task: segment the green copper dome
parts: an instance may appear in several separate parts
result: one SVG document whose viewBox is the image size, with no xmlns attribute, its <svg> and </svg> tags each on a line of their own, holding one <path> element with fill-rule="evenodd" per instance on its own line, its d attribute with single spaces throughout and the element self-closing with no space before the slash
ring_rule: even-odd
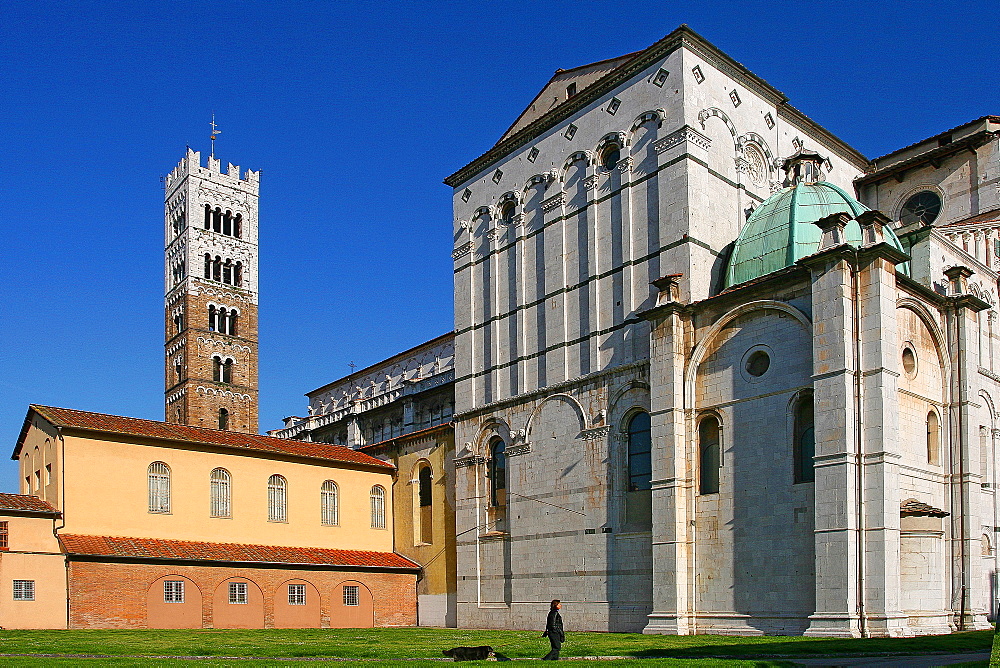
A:
<svg viewBox="0 0 1000 668">
<path fill-rule="evenodd" d="M 793 265 L 798 260 L 818 251 L 822 231 L 813 223 L 831 214 L 845 212 L 853 219 L 869 209 L 854 199 L 840 188 L 828 182 L 819 181 L 812 183 L 801 182 L 775 193 L 754 211 L 741 231 L 731 254 L 725 280 L 726 288 L 757 278 Z M 851 245 L 860 246 L 862 239 L 860 225 L 852 219 L 845 230 L 846 239 Z M 885 227 L 886 241 L 901 251 L 903 247 L 891 229 Z"/>
</svg>

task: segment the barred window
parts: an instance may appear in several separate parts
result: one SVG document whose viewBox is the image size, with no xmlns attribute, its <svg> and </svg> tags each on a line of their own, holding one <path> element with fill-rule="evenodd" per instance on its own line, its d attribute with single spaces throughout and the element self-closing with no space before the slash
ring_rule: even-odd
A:
<svg viewBox="0 0 1000 668">
<path fill-rule="evenodd" d="M 8 521 L 0 521 L 0 550 L 8 550 Z"/>
<path fill-rule="evenodd" d="M 268 481 L 268 520 L 272 522 L 287 522 L 287 483 L 285 478 L 276 474 L 271 476 Z"/>
<path fill-rule="evenodd" d="M 13 580 L 13 600 L 18 601 L 35 601 L 35 580 Z"/>
<path fill-rule="evenodd" d="M 304 584 L 288 584 L 288 605 L 306 605 L 306 588 Z"/>
<path fill-rule="evenodd" d="M 163 583 L 164 587 L 164 603 L 184 603 L 184 581 L 165 580 Z"/>
<path fill-rule="evenodd" d="M 170 468 L 163 462 L 152 462 L 148 468 L 148 509 L 150 513 L 170 513 Z"/>
<path fill-rule="evenodd" d="M 359 586 L 355 585 L 345 585 L 343 588 L 343 601 L 345 606 L 359 606 Z"/>
<path fill-rule="evenodd" d="M 329 526 L 334 526 L 339 523 L 338 510 L 338 488 L 335 482 L 331 480 L 326 480 L 321 487 L 321 524 Z"/>
<path fill-rule="evenodd" d="M 231 477 L 228 471 L 223 468 L 216 468 L 211 473 L 210 485 L 211 497 L 211 516 L 216 517 L 227 518 L 231 517 L 231 490 L 230 485 Z"/>
<path fill-rule="evenodd" d="M 371 490 L 370 494 L 371 506 L 371 528 L 382 529 L 386 528 L 385 501 L 385 490 L 380 486 L 374 486 Z"/>
<path fill-rule="evenodd" d="M 248 604 L 248 587 L 246 582 L 230 582 L 228 586 L 229 592 L 229 604 Z"/>
</svg>

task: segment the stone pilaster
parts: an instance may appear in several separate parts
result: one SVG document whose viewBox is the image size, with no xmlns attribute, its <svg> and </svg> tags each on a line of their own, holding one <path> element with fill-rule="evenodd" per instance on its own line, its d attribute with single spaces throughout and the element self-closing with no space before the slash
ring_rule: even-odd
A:
<svg viewBox="0 0 1000 668">
<path fill-rule="evenodd" d="M 692 537 L 690 525 L 693 499 L 693 468 L 689 460 L 689 442 L 684 406 L 685 339 L 686 321 L 683 305 L 675 300 L 680 293 L 677 275 L 653 282 L 660 290 L 657 306 L 643 315 L 651 324 L 650 375 L 651 397 L 652 461 L 653 609 L 643 633 L 655 633 L 685 635 L 694 632 L 691 610 L 693 563 L 690 550 Z"/>
<path fill-rule="evenodd" d="M 858 303 L 860 312 L 859 331 L 861 356 L 862 402 L 861 428 L 863 459 L 862 482 L 863 516 L 863 609 L 866 635 L 877 637 L 896 637 L 910 635 L 907 620 L 901 609 L 900 592 L 900 463 L 902 459 L 902 445 L 899 439 L 898 401 L 899 347 L 897 339 L 896 307 L 897 293 L 895 271 L 896 265 L 908 258 L 884 240 L 883 227 L 889 220 L 877 212 L 867 212 L 859 216 L 864 244 L 858 255 Z"/>
<path fill-rule="evenodd" d="M 859 441 L 857 427 L 855 333 L 856 329 L 852 274 L 855 251 L 841 242 L 846 219 L 835 215 L 816 223 L 824 230 L 820 252 L 801 261 L 812 273 L 812 286 L 815 431 L 815 568 L 816 608 L 805 635 L 825 637 L 859 637 L 862 633 L 859 611 L 860 532 Z"/>
</svg>

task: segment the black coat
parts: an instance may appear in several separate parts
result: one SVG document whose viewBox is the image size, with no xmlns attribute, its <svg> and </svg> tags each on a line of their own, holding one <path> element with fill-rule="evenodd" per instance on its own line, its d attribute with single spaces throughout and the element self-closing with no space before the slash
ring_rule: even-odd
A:
<svg viewBox="0 0 1000 668">
<path fill-rule="evenodd" d="M 562 620 L 558 609 L 552 608 L 548 614 L 544 636 L 548 636 L 562 643 L 565 639 Z"/>
</svg>

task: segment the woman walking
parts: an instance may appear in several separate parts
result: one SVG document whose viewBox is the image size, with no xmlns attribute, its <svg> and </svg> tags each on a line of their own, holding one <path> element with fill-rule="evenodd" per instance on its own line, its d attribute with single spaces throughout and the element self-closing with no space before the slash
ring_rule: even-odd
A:
<svg viewBox="0 0 1000 668">
<path fill-rule="evenodd" d="M 543 637 L 548 637 L 551 647 L 550 652 L 541 660 L 558 660 L 561 646 L 564 641 L 565 637 L 562 620 L 559 611 L 561 607 L 561 601 L 557 599 L 551 601 L 550 608 L 547 619 L 545 632 L 543 633 Z"/>
</svg>

